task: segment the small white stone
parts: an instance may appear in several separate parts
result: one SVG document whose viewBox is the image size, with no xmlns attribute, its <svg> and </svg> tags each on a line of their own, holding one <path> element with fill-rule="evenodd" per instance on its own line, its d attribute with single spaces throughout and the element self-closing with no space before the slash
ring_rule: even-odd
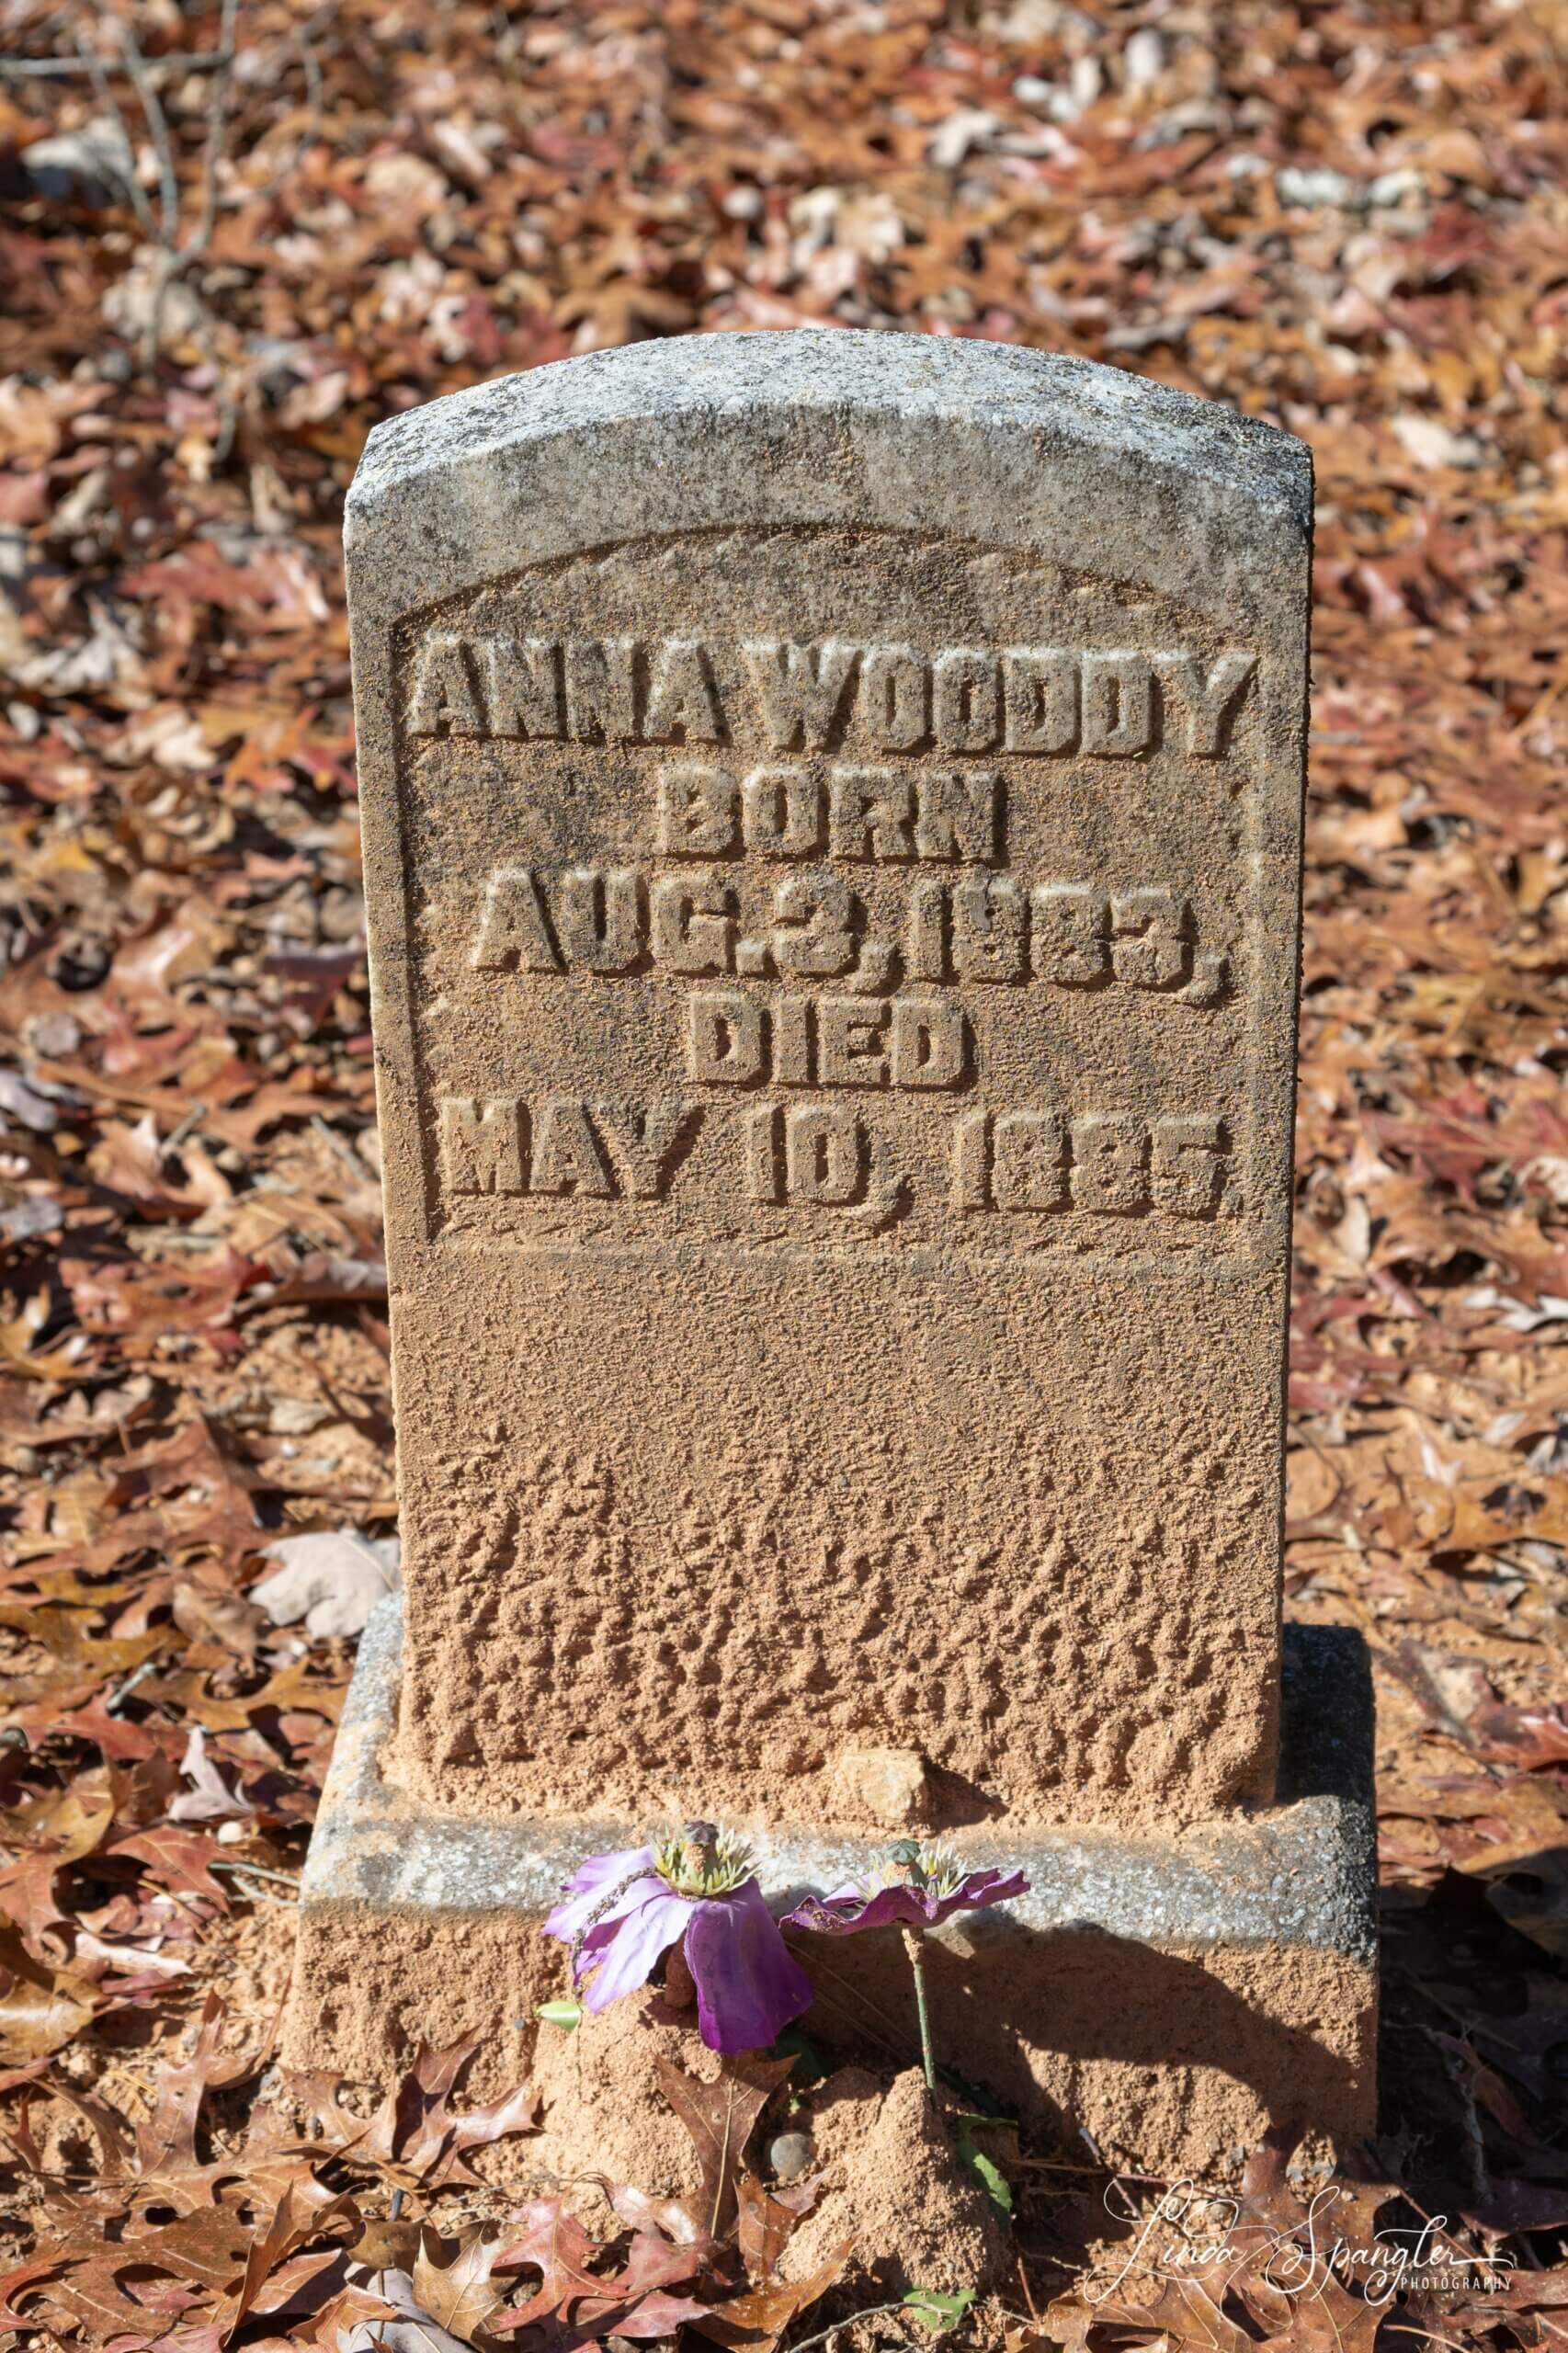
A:
<svg viewBox="0 0 1568 2353">
<path fill-rule="evenodd" d="M 74 1054 L 81 1042 L 83 1033 L 80 1023 L 66 1010 L 50 1010 L 30 1017 L 23 1026 L 24 1040 L 31 1052 L 46 1059 L 62 1059 Z"/>
</svg>

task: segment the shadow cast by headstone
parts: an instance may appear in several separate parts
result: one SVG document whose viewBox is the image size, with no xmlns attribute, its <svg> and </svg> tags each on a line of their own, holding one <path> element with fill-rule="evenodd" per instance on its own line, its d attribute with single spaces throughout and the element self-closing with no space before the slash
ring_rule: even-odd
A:
<svg viewBox="0 0 1568 2353">
<path fill-rule="evenodd" d="M 1113 2069 L 1121 2109 L 1168 2098 L 1173 2071 L 1189 2071 L 1187 2097 L 1202 2099 L 1201 2075 L 1212 2070 L 1249 2088 L 1275 2131 L 1296 2134 L 1352 2107 L 1364 2063 L 1319 2039 L 1309 1986 L 1300 1984 L 1291 2008 L 1310 2022 L 1288 2025 L 1278 2013 L 1280 1975 L 1306 1981 L 1321 1967 L 1324 2012 L 1331 2018 L 1336 1957 L 1267 1949 L 1233 1949 L 1223 1963 L 1233 1973 L 1262 1972 L 1271 1999 L 1251 2001 L 1205 1962 L 1083 1924 L 1040 1933 L 1012 1927 L 1005 1938 L 965 1938 L 967 1952 L 944 1938 L 926 1940 L 928 1996 L 939 2056 L 1007 2110 L 1026 2113 L 1066 2146 L 1085 2146 L 1072 2092 L 1077 2071 L 1093 2067 L 1099 2106 Z M 808 2028 L 837 2053 L 869 2045 L 883 2064 L 918 2065 L 920 2046 L 911 1981 L 901 1945 L 891 1932 L 837 1940 L 824 1969 L 820 1941 L 807 1940 L 800 1948 L 821 1989 Z"/>
<path fill-rule="evenodd" d="M 928 1769 L 927 1779 L 935 1818 L 941 1825 L 944 1836 L 949 1830 L 971 1826 L 1004 1816 L 1006 1810 L 1003 1801 L 960 1774 L 937 1766 Z"/>
<path fill-rule="evenodd" d="M 958 1915 L 926 1938 L 927 1981 L 939 2053 L 968 2080 L 1078 2148 L 1096 2114 L 1118 2116 L 1136 2146 L 1142 2119 L 1164 2118 L 1150 2145 L 1210 2145 L 1205 2119 L 1212 2112 L 1217 2157 L 1237 2132 L 1298 2134 L 1324 2125 L 1369 2131 L 1374 2111 L 1375 1950 L 1373 1942 L 1372 1697 L 1365 1643 L 1347 1628 L 1288 1626 L 1281 1647 L 1281 1745 L 1277 1801 L 1165 1838 L 1084 1830 L 1009 1848 L 975 1846 L 972 1860 L 1027 1868 L 1034 1892 L 1023 1904 Z M 870 2046 L 883 2063 L 916 2064 L 919 2045 L 910 1976 L 900 1940 L 889 1931 L 801 1939 L 800 1949 L 821 1990 L 812 2026 L 835 2049 Z M 1170 2131 L 1173 2102 L 1195 2129 Z M 1251 2097 L 1221 2099 L 1221 2077 Z"/>
<path fill-rule="evenodd" d="M 1568 1844 L 1546 1846 L 1523 1854 L 1510 1854 L 1489 1865 L 1483 1854 L 1473 1859 L 1457 1878 L 1467 1881 L 1483 1896 L 1487 1911 L 1525 1942 L 1513 1949 L 1525 1969 L 1562 1976 L 1568 1962 Z M 1562 2043 L 1568 2051 L 1568 2033 L 1563 2033 Z"/>
</svg>

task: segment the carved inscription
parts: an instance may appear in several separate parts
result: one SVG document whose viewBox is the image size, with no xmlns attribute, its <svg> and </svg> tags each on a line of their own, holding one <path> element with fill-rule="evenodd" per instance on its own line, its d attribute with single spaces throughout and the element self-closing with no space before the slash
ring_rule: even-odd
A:
<svg viewBox="0 0 1568 2353">
<path fill-rule="evenodd" d="M 1170 1114 L 1148 1122 L 1124 1111 L 1071 1115 L 1060 1109 L 1036 1108 L 996 1113 L 978 1109 L 953 1123 L 950 1146 L 950 1207 L 960 1211 L 1093 1212 L 1131 1217 L 1157 1208 L 1177 1217 L 1208 1219 L 1220 1209 L 1230 1154 L 1224 1121 L 1209 1114 Z M 553 1097 L 535 1104 L 508 1096 L 482 1099 L 449 1096 L 441 1100 L 441 1143 L 446 1180 L 453 1194 L 657 1199 L 704 1115 L 701 1104 L 667 1101 L 640 1112 Z M 739 1174 L 750 1198 L 759 1202 L 848 1208 L 876 1196 L 889 1207 L 900 1188 L 887 1179 L 877 1130 L 852 1106 L 767 1103 L 745 1114 Z"/>
<path fill-rule="evenodd" d="M 489 879 L 475 930 L 471 963 L 479 972 L 629 973 L 645 967 L 689 976 L 853 980 L 859 989 L 881 990 L 905 979 L 933 984 L 1040 983 L 1070 989 L 1123 988 L 1180 994 L 1187 1002 L 1212 1006 L 1229 983 L 1226 959 L 1199 946 L 1188 901 L 1168 886 L 1142 882 L 1114 892 L 1087 882 L 1051 881 L 1029 888 L 1009 876 L 982 871 L 952 882 L 925 877 L 913 883 L 902 922 L 892 938 L 871 935 L 864 904 L 846 876 L 826 866 L 796 870 L 778 881 L 690 869 L 662 874 L 639 868 L 498 868 Z"/>
<path fill-rule="evenodd" d="M 953 1135 L 951 1206 L 963 1211 L 1089 1210 L 1126 1217 L 1158 1208 L 1180 1217 L 1210 1218 L 1221 1205 L 1229 1156 L 1224 1121 L 1209 1114 L 1174 1114 L 1146 1122 L 1129 1113 L 1091 1113 L 1069 1119 L 1058 1110 L 1032 1108 L 996 1114 L 980 1110 L 958 1121 Z"/>
<path fill-rule="evenodd" d="M 1079 1070 L 1070 1100 L 1052 1100 L 1049 1058 L 1017 1066 L 1046 1083 L 1034 1101 L 994 1100 L 986 1073 L 988 1012 L 1015 989 L 1035 1002 L 1162 1003 L 1182 1010 L 1157 1018 L 1206 1024 L 1239 985 L 1226 944 L 1204 936 L 1192 888 L 1126 858 L 1131 871 L 1018 871 L 1009 843 L 1010 795 L 1040 791 L 1017 758 L 1219 760 L 1257 675 L 1250 651 L 1044 646 L 921 648 L 837 640 L 553 637 L 437 627 L 416 643 L 404 721 L 414 743 L 483 740 L 666 747 L 637 775 L 619 855 L 568 864 L 527 856 L 493 866 L 468 914 L 461 962 L 509 1006 L 522 990 L 577 976 L 658 988 L 676 1015 L 665 1051 L 680 1094 L 636 1104 L 579 1098 L 565 1086 L 439 1096 L 439 1162 L 446 1197 L 613 1204 L 677 1199 L 685 1165 L 727 1166 L 733 1196 L 766 1210 L 841 1212 L 869 1233 L 897 1222 L 919 1183 L 928 1208 L 1040 1233 L 1074 1218 L 1210 1220 L 1233 1208 L 1232 1126 L 1210 1098 L 1130 1108 Z M 919 1179 L 898 1139 L 924 1103 Z"/>
<path fill-rule="evenodd" d="M 1187 756 L 1216 758 L 1256 668 L 1251 652 L 1231 648 L 1210 662 L 1184 648 L 946 647 L 929 653 L 908 645 L 761 638 L 738 641 L 521 636 L 433 628 L 417 643 L 406 722 L 410 736 L 716 745 L 750 733 L 775 752 L 825 750 L 847 736 L 884 751 L 981 754 L 999 748 L 1027 756 L 1126 758 L 1146 756 L 1168 729 Z"/>
<path fill-rule="evenodd" d="M 639 1108 L 551 1097 L 532 1105 L 513 1095 L 483 1099 L 449 1096 L 440 1102 L 440 1140 L 447 1186 L 456 1194 L 535 1195 L 643 1199 L 659 1198 L 701 1114 L 700 1106 L 675 1099 Z"/>
<path fill-rule="evenodd" d="M 664 855 L 699 858 L 727 858 L 745 852 L 774 859 L 829 855 L 841 858 L 884 861 L 994 861 L 1000 848 L 1000 779 L 991 773 L 833 765 L 824 778 L 813 769 L 790 764 L 757 767 L 741 779 L 721 766 L 693 762 L 667 764 L 660 775 L 656 846 Z"/>
<path fill-rule="evenodd" d="M 691 1079 L 707 1084 L 892 1087 L 921 1091 L 951 1088 L 962 1083 L 970 1064 L 970 1026 L 961 1008 L 949 1001 L 907 995 L 881 1000 L 860 996 L 781 995 L 768 1001 L 735 989 L 696 992 L 688 998 L 687 1067 Z"/>
</svg>

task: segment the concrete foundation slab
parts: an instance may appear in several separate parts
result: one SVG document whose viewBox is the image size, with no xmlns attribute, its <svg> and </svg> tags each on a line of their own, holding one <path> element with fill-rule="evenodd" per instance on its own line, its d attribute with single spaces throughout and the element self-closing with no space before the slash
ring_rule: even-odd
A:
<svg viewBox="0 0 1568 2353">
<path fill-rule="evenodd" d="M 1164 1838 L 1062 1828 L 1004 1848 L 981 1825 L 951 1838 L 971 1865 L 1023 1866 L 1031 1890 L 1020 1902 L 955 1920 L 929 1938 L 928 1980 L 939 2034 L 978 2086 L 1119 2164 L 1162 2175 L 1208 2172 L 1274 2124 L 1353 2142 L 1374 2125 L 1375 1886 L 1370 1680 L 1361 1639 L 1345 1629 L 1285 1628 L 1280 1799 Z M 473 1819 L 441 1812 L 388 1785 L 380 1760 L 395 1725 L 402 1641 L 401 1600 L 380 1604 L 365 1634 L 301 1886 L 299 1956 L 283 2041 L 286 2063 L 381 2077 L 417 2046 L 482 2030 L 485 2076 L 526 2073 L 536 2003 L 564 1990 L 565 1954 L 541 1929 L 562 1880 L 586 1854 L 639 1843 L 653 1825 L 610 1821 Z M 907 2064 L 918 2049 L 905 1966 L 895 1937 L 800 1940 L 820 1990 L 807 2029 L 831 2050 L 864 2042 Z M 760 1882 L 777 1909 L 854 1877 L 882 1850 L 879 1842 L 762 1833 L 754 1837 Z"/>
</svg>

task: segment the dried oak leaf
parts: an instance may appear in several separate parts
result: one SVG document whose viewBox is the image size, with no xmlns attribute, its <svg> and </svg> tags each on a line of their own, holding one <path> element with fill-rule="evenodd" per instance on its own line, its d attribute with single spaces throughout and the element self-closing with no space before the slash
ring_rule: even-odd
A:
<svg viewBox="0 0 1568 2353">
<path fill-rule="evenodd" d="M 38 1961 L 28 1951 L 16 1929 L 0 1920 L 0 2063 L 9 2068 L 54 2052 L 68 2044 L 93 2017 L 97 2006 L 96 1989 L 89 1983 Z"/>
<path fill-rule="evenodd" d="M 346 1697 L 346 1683 L 324 1680 L 308 1659 L 301 1659 L 279 1670 L 262 1688 L 236 1699 L 222 1698 L 209 1691 L 204 1678 L 193 1674 L 159 1676 L 156 1689 L 160 1703 L 178 1706 L 199 1718 L 208 1733 L 244 1730 L 259 1718 L 271 1714 L 282 1716 L 294 1710 L 308 1712 L 335 1722 Z"/>
<path fill-rule="evenodd" d="M 36 2292 L 39 2284 L 62 2268 L 64 2259 L 58 2256 L 30 2257 L 20 2266 L 0 2278 L 0 2326 L 19 2329 L 36 2325 L 16 2308 L 14 2298 L 25 2292 Z"/>
<path fill-rule="evenodd" d="M 1385 2309 L 1352 2294 L 1324 2257 L 1322 2242 L 1329 2234 L 1353 2249 L 1371 2246 L 1379 2211 L 1397 2193 L 1387 2184 L 1335 2185 L 1331 2203 L 1316 2199 L 1305 2206 L 1288 2184 L 1285 2146 L 1270 2143 L 1250 2154 L 1244 2167 L 1233 2242 L 1252 2249 L 1254 2260 L 1238 2265 L 1228 2249 L 1199 2275 L 1206 2290 L 1221 2295 L 1230 2289 L 1267 2342 L 1278 2338 L 1310 2353 L 1370 2353 Z"/>
<path fill-rule="evenodd" d="M 422 2311 L 458 2337 L 472 2339 L 504 2302 L 507 2290 L 491 2278 L 501 2242 L 500 2232 L 483 2225 L 448 2240 L 427 2223 L 421 2229 L 411 2277 L 413 2293 Z"/>
<path fill-rule="evenodd" d="M 1568 1961 L 1568 1850 L 1528 1843 L 1487 1850 L 1459 1866 L 1462 1870 L 1485 1881 L 1488 1904 L 1508 1925 L 1560 1961 Z"/>
<path fill-rule="evenodd" d="M 207 1995 L 191 2054 L 183 2061 L 165 2062 L 157 2069 L 154 2113 L 150 2121 L 137 2125 L 138 2170 L 145 2177 L 175 2171 L 194 2171 L 200 2165 L 194 2140 L 201 2106 L 209 2090 L 230 2087 L 253 2072 L 256 2062 L 251 2057 L 221 2065 L 218 2052 L 225 2006 L 214 1993 Z"/>
<path fill-rule="evenodd" d="M 330 2222 L 339 2217 L 358 2220 L 357 2211 L 347 2196 L 331 2200 L 312 2177 L 286 2187 L 264 2232 L 255 2234 L 247 2250 L 244 2272 L 233 2295 L 233 2308 L 227 2316 L 227 2327 L 232 2330 L 256 2306 L 264 2290 L 281 2267 L 306 2241 L 321 2235 Z"/>
<path fill-rule="evenodd" d="M 213 1900 L 220 1909 L 227 1910 L 229 1891 L 209 1872 L 208 1864 L 220 1851 L 214 1837 L 174 1824 L 157 1825 L 112 1840 L 105 1851 L 109 1856 L 140 1863 L 153 1881 L 178 1893 L 198 1893 Z"/>
<path fill-rule="evenodd" d="M 787 2077 L 794 2063 L 792 2055 L 777 2062 L 750 2062 L 744 2078 L 727 2067 L 715 2083 L 701 2083 L 662 2056 L 658 2063 L 659 2080 L 665 2096 L 693 2140 L 700 2168 L 700 2186 L 695 2199 L 686 2201 L 695 2222 L 710 2238 L 722 2237 L 736 2219 L 736 2186 L 742 2174 L 744 2146 L 769 2097 Z"/>
<path fill-rule="evenodd" d="M 551 2318 L 569 2323 L 575 2336 L 616 2334 L 635 2338 L 672 2335 L 681 2321 L 699 2319 L 709 2309 L 690 2299 L 668 2297 L 661 2291 L 698 2272 L 702 2259 L 697 2247 L 681 2247 L 660 2236 L 641 2233 L 633 2236 L 619 2273 L 589 2271 L 588 2263 L 604 2252 L 554 2196 L 532 2201 L 525 2208 L 526 2227 L 523 2235 L 494 2255 L 495 2268 L 540 2270 L 541 2285 L 533 2297 L 495 2315 L 489 2324 L 493 2335 L 511 2334 Z"/>
<path fill-rule="evenodd" d="M 231 2212 L 215 2208 L 203 2214 L 181 2216 L 135 2239 L 106 2243 L 97 2223 L 56 2241 L 47 2251 L 62 2268 L 61 2276 L 41 2290 L 45 2307 L 62 2312 L 91 2346 L 117 2340 L 129 2345 L 148 2344 L 163 2334 L 162 2324 L 233 2292 L 243 2279 L 253 2234 L 249 2226 Z"/>
<path fill-rule="evenodd" d="M 603 2176 L 585 2177 L 599 2188 L 615 2214 L 637 2230 L 655 2231 L 678 2245 L 699 2247 L 706 2256 L 716 2244 L 694 2218 L 686 2200 L 670 2197 L 655 2197 L 631 2185 L 615 2184 Z"/>
<path fill-rule="evenodd" d="M 800 2313 L 807 2309 L 842 2277 L 854 2248 L 854 2240 L 846 2238 L 805 2281 L 792 2283 L 770 2282 L 693 2315 L 693 2325 L 704 2336 L 727 2347 L 746 2348 L 746 2353 L 769 2353 Z"/>
<path fill-rule="evenodd" d="M 748 2278 L 757 2283 L 771 2279 L 789 2239 L 815 2200 L 823 2177 L 819 2176 L 783 2193 L 770 2192 L 756 2177 L 746 2171 L 736 2183 L 737 2220 L 737 2243 Z"/>
<path fill-rule="evenodd" d="M 368 1540 L 353 1528 L 285 1537 L 262 1548 L 278 1565 L 251 1589 L 251 1600 L 275 1627 L 304 1620 L 307 1632 L 316 1638 L 361 1634 L 372 1608 L 398 1582 L 396 1540 Z"/>
<path fill-rule="evenodd" d="M 241 1596 L 183 1581 L 176 1586 L 170 1610 L 176 1626 L 194 1642 L 209 1643 L 245 1661 L 252 1659 L 269 1622 L 264 1612 Z"/>
<path fill-rule="evenodd" d="M 460 2114 L 449 2109 L 449 2096 L 481 2038 L 475 2033 L 437 2052 L 422 2046 L 410 2071 L 390 2091 L 369 2122 L 353 2116 L 337 2100 L 338 2076 L 320 2072 L 297 2073 L 290 2078 L 292 2094 L 309 2108 L 328 2136 L 334 2154 L 432 2187 L 451 2181 L 478 2181 L 464 2161 L 466 2152 L 538 2125 L 539 2095 L 526 2082 L 497 2100 Z"/>
<path fill-rule="evenodd" d="M 134 2134 L 124 2118 L 104 2099 L 74 2085 L 68 2076 L 56 2073 L 48 2077 L 47 2087 L 51 2095 L 74 2109 L 97 2138 L 105 2163 L 104 2168 L 110 2188 L 134 2171 L 136 2157 Z M 47 2180 L 49 2177 L 36 2151 L 18 2130 L 16 2142 L 35 2174 Z"/>
<path fill-rule="evenodd" d="M 120 2219 L 143 2208 L 173 2207 L 183 2214 L 217 2206 L 222 2188 L 244 2177 L 256 2195 L 278 2196 L 286 2184 L 277 2179 L 276 2152 L 259 2144 L 243 2157 L 203 2163 L 197 2151 L 196 2137 L 201 2104 L 210 2090 L 231 2088 L 254 2072 L 268 2054 L 267 2045 L 238 2059 L 222 2060 L 218 2049 L 223 2009 L 216 1995 L 209 1995 L 191 2054 L 185 2060 L 163 2063 L 155 2072 L 153 2116 L 132 2128 L 119 2111 L 97 2095 L 82 2090 L 62 2073 L 48 2079 L 49 2094 L 72 2107 L 98 2138 L 103 2158 L 82 2205 L 110 2206 Z M 47 2183 L 56 2182 L 25 2136 L 18 2132 L 16 2144 L 33 2172 Z M 290 2177 L 299 2172 L 297 2158 L 287 2168 Z"/>
<path fill-rule="evenodd" d="M 50 1792 L 0 1818 L 0 1841 L 22 1850 L 17 1860 L 0 1871 L 0 1903 L 35 1949 L 48 1930 L 71 1919 L 59 1902 L 56 1882 L 61 1870 L 97 1850 L 114 1826 L 113 1797 L 108 1789 L 83 1789 L 80 1785 L 59 1793 Z"/>
<path fill-rule="evenodd" d="M 1075 2290 L 1053 2301 L 1043 2314 L 1043 2343 L 1062 2347 L 1062 2353 L 1090 2353 L 1091 2344 L 1104 2344 L 1108 2331 L 1118 2344 L 1152 2347 L 1201 2346 L 1210 2353 L 1256 2353 L 1256 2340 L 1244 2328 L 1225 2317 L 1212 2296 L 1193 2279 L 1163 2279 L 1143 2297 L 1085 2302 Z"/>
</svg>

